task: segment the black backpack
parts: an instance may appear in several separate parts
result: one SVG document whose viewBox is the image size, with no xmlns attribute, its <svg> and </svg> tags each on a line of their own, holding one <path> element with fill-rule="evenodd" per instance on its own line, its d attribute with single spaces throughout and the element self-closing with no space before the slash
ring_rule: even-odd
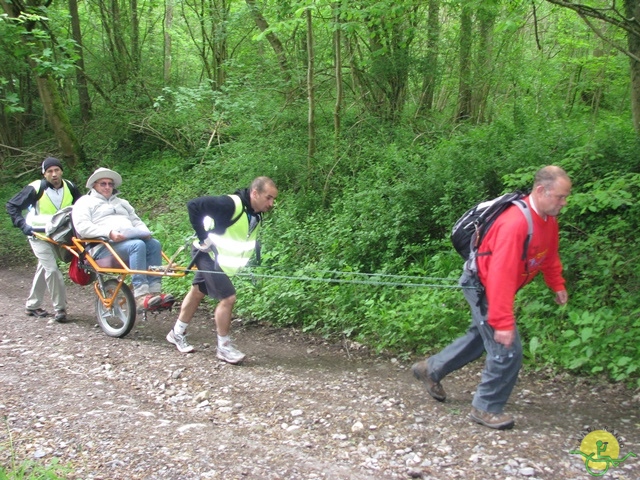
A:
<svg viewBox="0 0 640 480">
<path fill-rule="evenodd" d="M 515 191 L 478 204 L 467 211 L 455 224 L 452 229 L 451 238 L 454 247 L 466 262 L 466 267 L 472 271 L 477 271 L 476 260 L 478 249 L 485 235 L 496 219 L 501 214 L 511 205 L 516 205 L 522 212 L 528 223 L 528 233 L 523 246 L 522 261 L 526 260 L 527 251 L 533 232 L 533 223 L 530 209 L 524 200 L 525 194 L 521 192 Z"/>
</svg>

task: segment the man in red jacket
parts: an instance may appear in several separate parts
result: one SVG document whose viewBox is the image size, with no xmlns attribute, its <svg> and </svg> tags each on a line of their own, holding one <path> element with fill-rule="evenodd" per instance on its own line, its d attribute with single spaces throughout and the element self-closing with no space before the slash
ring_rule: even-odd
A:
<svg viewBox="0 0 640 480">
<path fill-rule="evenodd" d="M 522 261 L 522 250 L 528 229 L 527 219 L 517 207 L 511 206 L 498 217 L 481 242 L 477 259 L 477 275 L 465 269 L 460 279 L 464 295 L 471 308 L 472 322 L 467 332 L 437 354 L 412 366 L 413 375 L 424 383 L 428 393 L 438 401 L 445 401 L 446 394 L 440 382 L 448 374 L 477 359 L 486 351 L 485 366 L 473 399 L 470 417 L 473 421 L 493 429 L 508 429 L 514 426 L 514 417 L 502 411 L 515 385 L 522 362 L 522 347 L 513 311 L 516 292 L 542 271 L 546 285 L 555 293 L 555 301 L 562 306 L 568 301 L 558 250 L 559 241 L 557 216 L 565 205 L 572 186 L 571 181 L 565 171 L 555 166 L 547 166 L 536 172 L 532 192 L 524 199 L 532 211 L 534 230 L 526 255 L 526 261 Z"/>
</svg>

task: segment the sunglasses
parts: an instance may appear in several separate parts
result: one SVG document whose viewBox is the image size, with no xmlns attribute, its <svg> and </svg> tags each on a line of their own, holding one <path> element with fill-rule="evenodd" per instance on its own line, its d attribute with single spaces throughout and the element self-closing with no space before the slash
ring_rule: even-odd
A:
<svg viewBox="0 0 640 480">
<path fill-rule="evenodd" d="M 109 187 L 113 188 L 114 187 L 114 183 L 112 182 L 99 182 L 98 185 L 102 187 Z"/>
</svg>

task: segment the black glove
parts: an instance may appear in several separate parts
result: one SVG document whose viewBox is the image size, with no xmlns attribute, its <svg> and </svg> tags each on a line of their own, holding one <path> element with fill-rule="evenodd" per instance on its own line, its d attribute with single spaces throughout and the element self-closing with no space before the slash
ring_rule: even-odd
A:
<svg viewBox="0 0 640 480">
<path fill-rule="evenodd" d="M 29 236 L 33 235 L 33 227 L 25 223 L 22 227 L 22 231 L 25 235 Z"/>
</svg>

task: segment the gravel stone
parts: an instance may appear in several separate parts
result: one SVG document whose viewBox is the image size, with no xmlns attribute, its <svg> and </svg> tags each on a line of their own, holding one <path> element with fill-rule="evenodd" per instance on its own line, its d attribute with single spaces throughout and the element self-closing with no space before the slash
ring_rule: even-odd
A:
<svg viewBox="0 0 640 480">
<path fill-rule="evenodd" d="M 26 317 L 23 312 L 34 269 L 30 267 L 3 269 L 0 273 L 0 415 L 5 421 L 0 433 L 0 466 L 31 459 L 45 466 L 54 457 L 72 468 L 67 480 L 201 480 L 205 479 L 346 480 L 556 479 L 580 480 L 589 478 L 581 456 L 568 453 L 578 448 L 589 429 L 614 429 L 624 452 L 640 453 L 640 392 L 598 379 L 586 379 L 549 371 L 523 372 L 506 409 L 517 419 L 514 430 L 494 431 L 468 420 L 469 406 L 483 366 L 476 361 L 443 380 L 448 395 L 446 403 L 434 402 L 410 373 L 411 361 L 392 357 L 347 340 L 335 343 L 290 329 L 270 327 L 268 320 L 234 322 L 232 337 L 248 359 L 238 367 L 217 360 L 211 311 L 200 309 L 189 328 L 189 340 L 197 350 L 183 355 L 164 339 L 176 319 L 177 311 L 139 318 L 132 332 L 123 339 L 108 338 L 96 324 L 92 287 L 69 286 L 68 324 Z M 608 470 L 606 479 L 640 480 L 640 456 Z"/>
</svg>

